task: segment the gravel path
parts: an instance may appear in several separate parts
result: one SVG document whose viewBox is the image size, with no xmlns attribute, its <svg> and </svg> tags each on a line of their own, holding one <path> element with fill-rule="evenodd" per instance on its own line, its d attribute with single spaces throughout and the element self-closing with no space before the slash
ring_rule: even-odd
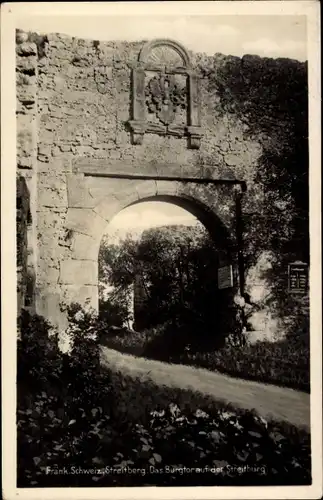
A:
<svg viewBox="0 0 323 500">
<path fill-rule="evenodd" d="M 170 364 L 129 355 L 102 346 L 102 364 L 135 376 L 140 376 L 143 381 L 148 378 L 160 385 L 195 390 L 211 396 L 216 400 L 220 400 L 238 407 L 248 409 L 254 409 L 265 418 L 271 418 L 277 421 L 286 421 L 296 426 L 310 430 L 310 395 L 292 389 L 235 378 L 216 372 L 212 372 L 202 368 Z"/>
</svg>

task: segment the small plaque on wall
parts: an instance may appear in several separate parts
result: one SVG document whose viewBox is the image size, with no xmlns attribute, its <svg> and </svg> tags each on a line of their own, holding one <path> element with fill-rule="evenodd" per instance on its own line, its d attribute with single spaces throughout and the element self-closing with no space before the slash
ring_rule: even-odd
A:
<svg viewBox="0 0 323 500">
<path fill-rule="evenodd" d="M 295 261 L 297 262 L 290 263 L 288 267 L 288 288 L 290 292 L 306 294 L 308 289 L 308 264 L 300 261 Z"/>
<path fill-rule="evenodd" d="M 233 276 L 232 265 L 227 265 L 229 266 L 225 266 L 218 269 L 218 289 L 222 289 L 229 288 L 233 287 Z"/>
</svg>

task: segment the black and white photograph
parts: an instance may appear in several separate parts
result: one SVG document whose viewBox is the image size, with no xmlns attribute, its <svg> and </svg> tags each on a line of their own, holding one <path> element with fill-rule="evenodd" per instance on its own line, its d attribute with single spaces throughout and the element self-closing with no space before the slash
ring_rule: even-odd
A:
<svg viewBox="0 0 323 500">
<path fill-rule="evenodd" d="M 319 315 L 321 291 L 314 279 L 320 279 L 320 202 L 320 163 L 312 136 L 319 137 L 318 52 L 318 2 L 248 2 L 114 2 L 65 4 L 7 3 L 4 19 L 13 44 L 3 47 L 12 63 L 14 110 L 7 129 L 13 161 L 3 165 L 3 176 L 15 190 L 12 208 L 4 213 L 14 247 L 8 256 L 15 267 L 10 279 L 5 309 L 13 328 L 3 332 L 3 374 L 11 380 L 5 423 L 13 427 L 10 467 L 15 480 L 5 498 L 74 498 L 74 489 L 91 489 L 88 498 L 128 491 L 140 487 L 138 499 L 185 489 L 184 498 L 227 498 L 320 498 L 322 482 L 320 354 L 322 330 Z"/>
</svg>

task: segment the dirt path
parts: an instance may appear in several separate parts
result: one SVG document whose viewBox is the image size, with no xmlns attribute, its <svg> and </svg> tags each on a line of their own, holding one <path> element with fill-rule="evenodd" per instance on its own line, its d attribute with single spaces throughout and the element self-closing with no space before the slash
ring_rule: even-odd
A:
<svg viewBox="0 0 323 500">
<path fill-rule="evenodd" d="M 172 387 L 195 390 L 210 395 L 215 399 L 230 403 L 238 407 L 248 409 L 254 409 L 265 418 L 272 418 L 277 421 L 286 421 L 296 426 L 310 430 L 310 395 L 292 389 L 235 378 L 216 372 L 211 372 L 204 369 L 181 365 L 174 365 L 132 356 L 102 346 L 102 364 L 142 378 L 149 378 L 157 384 Z"/>
</svg>

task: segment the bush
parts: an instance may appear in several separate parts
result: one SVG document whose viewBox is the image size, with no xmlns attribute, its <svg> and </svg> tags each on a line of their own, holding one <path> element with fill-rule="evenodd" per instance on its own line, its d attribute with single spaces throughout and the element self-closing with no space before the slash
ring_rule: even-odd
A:
<svg viewBox="0 0 323 500">
<path fill-rule="evenodd" d="M 73 434 L 73 445 L 68 450 L 63 440 L 57 445 L 48 447 L 47 456 L 51 449 L 52 456 L 45 463 L 41 460 L 35 476 L 35 471 L 27 469 L 25 482 L 22 486 L 54 486 L 145 486 L 149 485 L 164 486 L 229 485 L 233 486 L 248 485 L 310 484 L 310 440 L 308 435 L 264 420 L 251 412 L 239 412 L 219 410 L 213 412 L 182 410 L 173 403 L 162 406 L 157 406 L 147 414 L 147 420 L 145 424 L 132 421 L 112 420 L 103 416 L 99 409 L 90 431 L 81 435 L 77 431 L 77 422 L 71 425 L 65 439 Z M 42 413 L 38 421 L 31 415 L 31 426 L 47 425 Z M 55 475 L 58 465 L 60 469 L 65 468 L 66 474 Z M 73 474 L 77 468 L 90 472 L 83 474 Z M 123 469 L 123 474 L 116 473 Z"/>
<path fill-rule="evenodd" d="M 106 333 L 100 337 L 101 344 L 113 349 L 118 350 L 124 353 L 131 354 L 138 356 L 143 356 L 144 350 L 147 340 L 147 332 L 140 332 L 127 330 L 117 329 L 110 328 Z"/>
<path fill-rule="evenodd" d="M 58 350 L 57 334 L 49 336 L 50 326 L 38 316 L 33 317 L 24 312 L 21 323 L 21 341 L 18 347 L 19 389 L 17 422 L 18 436 L 18 487 L 101 486 L 136 486 L 241 485 L 310 484 L 310 439 L 307 433 L 289 425 L 267 422 L 252 412 L 237 410 L 230 406 L 217 403 L 195 392 L 155 386 L 146 380 L 125 376 L 123 372 L 110 369 L 104 371 L 100 368 L 98 338 L 102 324 L 91 314 L 74 307 L 69 310 L 69 333 L 71 337 L 71 348 L 66 355 Z M 194 469 L 210 468 L 202 474 L 194 473 Z M 190 474 L 185 474 L 184 467 L 193 469 Z M 130 473 L 136 467 L 137 474 Z M 115 472 L 122 469 L 122 474 Z"/>
<path fill-rule="evenodd" d="M 268 342 L 258 342 L 254 344 L 248 344 L 241 346 L 236 346 L 228 345 L 220 350 L 207 353 L 203 352 L 191 352 L 187 351 L 176 358 L 169 358 L 172 362 L 191 365 L 222 372 L 237 377 L 288 387 L 306 392 L 310 392 L 310 353 L 308 348 L 295 340 L 294 344 L 290 344 L 288 340 L 284 340 L 276 343 Z"/>
<path fill-rule="evenodd" d="M 128 323 L 131 318 L 131 314 L 129 312 L 129 307 L 126 301 L 123 296 L 119 297 L 114 297 L 112 294 L 112 297 L 108 297 L 106 300 L 101 299 L 99 305 L 99 311 L 100 319 L 108 326 L 116 326 L 121 327 L 125 324 Z"/>
<path fill-rule="evenodd" d="M 172 321 L 155 328 L 141 332 L 134 332 L 123 336 L 111 335 L 104 344 L 109 347 L 118 351 L 161 361 L 195 366 L 228 374 L 235 377 L 288 387 L 307 392 L 310 392 L 310 355 L 307 331 L 302 331 L 290 338 L 277 342 L 258 342 L 254 344 L 230 343 L 216 350 L 212 346 L 212 338 L 209 350 L 206 342 L 202 343 L 200 337 L 183 327 L 177 326 Z"/>
<path fill-rule="evenodd" d="M 48 384 L 61 388 L 61 379 L 64 356 L 61 352 L 58 346 L 58 333 L 53 330 L 48 322 L 38 315 L 31 315 L 26 311 L 23 310 L 18 321 L 18 328 L 20 332 L 20 336 L 17 347 L 17 377 L 18 387 L 24 386 L 36 391 L 46 389 Z"/>
<path fill-rule="evenodd" d="M 23 487 L 27 481 L 28 485 L 39 484 L 38 477 L 41 473 L 41 467 L 60 467 L 72 462 L 78 463 L 86 458 L 87 450 L 82 446 L 88 446 L 93 432 L 97 431 L 97 422 L 96 413 L 103 415 L 113 404 L 110 384 L 106 373 L 101 370 L 99 362 L 99 348 L 95 326 L 95 319 L 91 314 L 82 312 L 79 307 L 71 307 L 69 311 L 69 329 L 71 348 L 69 352 L 64 354 L 59 350 L 57 333 L 50 334 L 50 325 L 40 317 L 23 312 L 20 321 L 21 338 L 18 342 L 18 404 L 17 421 L 18 443 L 18 484 Z M 90 436 L 88 440 L 82 440 L 86 434 Z"/>
</svg>

